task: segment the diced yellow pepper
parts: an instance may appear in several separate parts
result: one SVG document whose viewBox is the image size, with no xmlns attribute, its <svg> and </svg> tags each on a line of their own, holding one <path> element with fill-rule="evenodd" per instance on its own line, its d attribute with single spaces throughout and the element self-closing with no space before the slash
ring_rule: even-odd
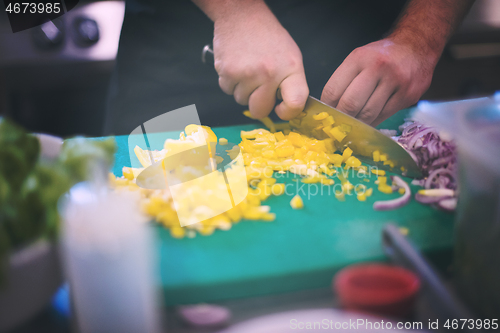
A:
<svg viewBox="0 0 500 333">
<path fill-rule="evenodd" d="M 340 166 L 343 160 L 343 156 L 339 154 L 328 154 L 328 158 L 330 159 L 331 163 L 335 165 L 336 166 Z"/>
<path fill-rule="evenodd" d="M 387 173 L 383 170 L 375 169 L 372 168 L 370 169 L 373 174 L 380 176 L 383 176 Z"/>
<path fill-rule="evenodd" d="M 389 194 L 393 193 L 392 187 L 386 184 L 379 184 L 378 189 L 380 192 L 384 193 Z"/>
<path fill-rule="evenodd" d="M 340 201 L 345 201 L 345 195 L 343 191 L 335 191 L 335 197 Z"/>
<path fill-rule="evenodd" d="M 387 161 L 387 155 L 385 154 L 380 154 L 380 161 L 383 161 L 381 162 L 386 161 Z"/>
<path fill-rule="evenodd" d="M 277 156 L 276 152 L 273 150 L 268 150 L 263 152 L 262 151 L 262 155 L 264 158 L 271 159 L 275 159 Z"/>
<path fill-rule="evenodd" d="M 285 184 L 281 183 L 282 184 L 273 184 L 271 187 L 271 191 L 273 195 L 278 196 L 279 196 L 285 193 Z"/>
<path fill-rule="evenodd" d="M 330 138 L 322 140 L 324 143 L 325 148 L 327 153 L 333 153 L 336 149 L 334 145 L 334 142 L 332 138 Z"/>
<path fill-rule="evenodd" d="M 295 149 L 291 146 L 284 146 L 286 147 L 281 147 L 277 149 L 276 148 L 276 153 L 278 157 L 286 157 L 294 155 L 294 153 Z"/>
<path fill-rule="evenodd" d="M 352 127 L 350 125 L 342 124 L 341 123 L 340 128 L 343 132 L 348 133 L 351 131 Z"/>
<path fill-rule="evenodd" d="M 358 201 L 366 201 L 366 195 L 363 193 L 358 193 L 357 196 Z"/>
<path fill-rule="evenodd" d="M 335 122 L 333 116 L 329 115 L 328 117 L 322 120 L 323 127 L 324 125 L 325 127 L 333 125 Z"/>
<path fill-rule="evenodd" d="M 339 142 L 341 142 L 346 136 L 346 134 L 341 131 L 339 126 L 335 126 L 337 127 L 332 128 L 332 130 L 330 130 L 329 135 L 334 138 Z"/>
<path fill-rule="evenodd" d="M 405 193 L 405 189 L 403 188 L 399 188 L 398 190 L 399 194 L 403 195 Z"/>
<path fill-rule="evenodd" d="M 180 227 L 172 227 L 170 230 L 171 236 L 175 238 L 183 238 L 185 236 L 186 232 L 187 231 L 183 228 L 179 226 Z"/>
<path fill-rule="evenodd" d="M 306 177 L 301 180 L 302 183 L 309 184 L 317 183 L 321 181 L 321 177 L 315 176 L 308 176 L 310 177 Z"/>
<path fill-rule="evenodd" d="M 321 120 L 325 119 L 329 116 L 327 112 L 321 112 L 312 116 L 314 120 Z"/>
<path fill-rule="evenodd" d="M 272 213 L 262 213 L 260 217 L 261 220 L 266 221 L 274 221 L 276 218 L 276 214 Z"/>
<path fill-rule="evenodd" d="M 333 179 L 323 178 L 321 180 L 321 184 L 326 185 L 333 185 L 335 183 Z"/>
<path fill-rule="evenodd" d="M 228 140 L 225 138 L 219 138 L 219 144 L 222 145 L 226 145 L 228 144 Z"/>
<path fill-rule="evenodd" d="M 332 134 L 329 132 L 334 128 L 330 125 L 326 125 L 328 126 L 324 126 L 321 130 L 325 133 L 331 138 L 333 139 L 334 138 Z"/>
<path fill-rule="evenodd" d="M 374 162 L 379 162 L 380 160 L 380 152 L 377 150 L 373 152 L 373 158 Z"/>
<path fill-rule="evenodd" d="M 299 148 L 303 146 L 304 146 L 305 142 L 301 135 L 298 133 L 294 132 L 290 132 L 288 136 L 288 138 L 294 146 L 295 146 Z"/>
<path fill-rule="evenodd" d="M 354 185 L 348 181 L 347 181 L 342 184 L 343 191 L 348 194 L 350 194 L 352 189 L 354 189 Z"/>
<path fill-rule="evenodd" d="M 373 188 L 370 188 L 365 191 L 365 196 L 367 197 L 371 196 L 373 192 Z"/>
<path fill-rule="evenodd" d="M 353 156 L 349 156 L 351 157 L 348 157 L 346 161 L 345 160 L 346 166 L 353 167 L 357 167 L 361 166 L 361 161 L 355 157 Z"/>
<path fill-rule="evenodd" d="M 134 173 L 132 169 L 133 168 L 127 167 L 123 167 L 122 170 L 123 175 L 126 179 L 131 180 L 133 180 L 135 178 Z"/>
<path fill-rule="evenodd" d="M 326 151 L 326 147 L 324 141 L 320 140 L 313 140 L 306 143 L 306 147 L 309 151 L 310 150 L 318 152 L 324 152 Z"/>
<path fill-rule="evenodd" d="M 284 132 L 275 132 L 274 135 L 277 141 L 281 141 L 285 139 L 285 137 L 283 133 Z"/>
<path fill-rule="evenodd" d="M 291 207 L 294 209 L 302 209 L 304 206 L 304 204 L 302 199 L 298 194 L 294 196 L 290 202 Z"/>
<path fill-rule="evenodd" d="M 351 158 L 351 156 L 353 152 L 348 146 L 347 148 L 345 148 L 342 154 L 342 156 L 344 163 L 350 156 Z"/>
</svg>

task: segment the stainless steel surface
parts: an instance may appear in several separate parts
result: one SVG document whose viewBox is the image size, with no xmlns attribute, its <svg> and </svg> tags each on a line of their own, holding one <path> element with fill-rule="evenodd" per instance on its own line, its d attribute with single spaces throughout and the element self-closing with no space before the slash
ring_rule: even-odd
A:
<svg viewBox="0 0 500 333">
<path fill-rule="evenodd" d="M 409 177 L 418 178 L 422 177 L 421 171 L 407 151 L 397 143 L 374 128 L 310 96 L 307 101 L 304 110 L 306 116 L 300 119 L 297 127 L 290 124 L 302 133 L 321 139 L 325 139 L 329 136 L 322 131 L 313 130 L 319 125 L 321 125 L 321 121 L 313 119 L 313 115 L 317 114 L 321 112 L 326 112 L 334 118 L 335 122 L 334 126 L 342 124 L 351 126 L 351 130 L 341 142 L 338 148 L 342 149 L 347 146 L 351 148 L 357 157 L 363 157 L 363 161 L 371 165 L 375 165 L 381 169 L 386 170 Z M 387 155 L 389 160 L 395 163 L 394 168 L 384 164 L 374 162 L 372 158 L 373 154 L 377 150 Z"/>
</svg>

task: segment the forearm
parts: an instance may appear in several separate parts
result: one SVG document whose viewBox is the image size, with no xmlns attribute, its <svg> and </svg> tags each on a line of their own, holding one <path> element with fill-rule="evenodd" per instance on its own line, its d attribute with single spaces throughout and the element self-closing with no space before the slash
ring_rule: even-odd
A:
<svg viewBox="0 0 500 333">
<path fill-rule="evenodd" d="M 396 41 L 405 43 L 411 46 L 417 54 L 423 54 L 431 56 L 437 60 L 440 56 L 447 41 L 459 25 L 471 7 L 475 0 L 410 0 L 408 3 L 389 38 Z"/>
<path fill-rule="evenodd" d="M 222 18 L 231 18 L 255 15 L 260 15 L 263 13 L 271 13 L 271 12 L 263 0 L 191 0 L 214 22 L 215 22 Z"/>
</svg>

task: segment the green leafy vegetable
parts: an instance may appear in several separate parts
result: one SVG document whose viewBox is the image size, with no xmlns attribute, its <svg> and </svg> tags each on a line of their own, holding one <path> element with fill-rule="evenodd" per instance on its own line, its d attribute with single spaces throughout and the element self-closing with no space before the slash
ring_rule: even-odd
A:
<svg viewBox="0 0 500 333">
<path fill-rule="evenodd" d="M 107 171 L 112 164 L 115 148 L 114 139 L 102 140 L 92 140 L 81 138 L 66 140 L 58 159 L 52 161 L 40 159 L 40 145 L 38 139 L 7 119 L 0 117 L 0 263 L 9 252 L 43 237 L 53 240 L 57 235 L 59 224 L 59 217 L 57 207 L 58 199 L 75 183 L 89 179 L 91 175 L 91 169 L 96 165 L 104 166 Z M 3 275 L 0 271 L 0 286 Z"/>
</svg>

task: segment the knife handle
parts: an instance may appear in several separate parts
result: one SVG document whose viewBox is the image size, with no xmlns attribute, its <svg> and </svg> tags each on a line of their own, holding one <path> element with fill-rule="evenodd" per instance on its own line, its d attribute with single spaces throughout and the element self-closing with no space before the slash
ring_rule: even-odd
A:
<svg viewBox="0 0 500 333">
<path fill-rule="evenodd" d="M 202 51 L 201 58 L 202 63 L 206 64 L 209 63 L 213 65 L 214 63 L 214 52 L 210 44 L 208 44 L 203 47 Z M 281 90 L 282 89 L 278 88 L 276 94 L 276 96 L 278 100 L 282 100 Z"/>
</svg>

